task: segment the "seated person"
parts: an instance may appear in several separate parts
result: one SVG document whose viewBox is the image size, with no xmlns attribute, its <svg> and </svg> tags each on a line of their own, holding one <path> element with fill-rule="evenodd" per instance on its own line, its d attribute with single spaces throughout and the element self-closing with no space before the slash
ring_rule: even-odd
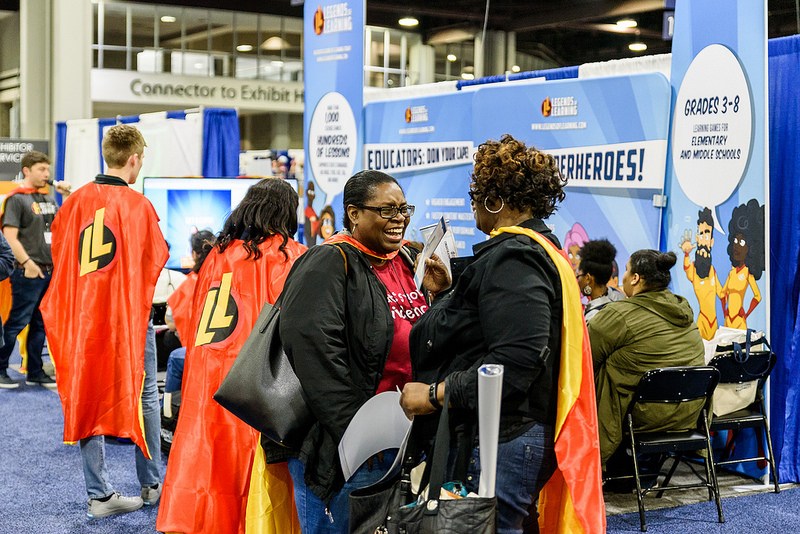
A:
<svg viewBox="0 0 800 534">
<path fill-rule="evenodd" d="M 613 272 L 613 264 L 616 254 L 616 248 L 606 239 L 600 239 L 587 241 L 579 251 L 580 262 L 576 273 L 576 277 L 582 294 L 590 300 L 584 308 L 584 317 L 587 322 L 604 307 L 611 302 L 622 300 L 626 297 L 622 292 L 608 285 L 610 279 Z"/>
<path fill-rule="evenodd" d="M 604 471 L 609 472 L 606 465 L 622 441 L 623 421 L 634 391 L 642 375 L 650 369 L 674 366 L 704 366 L 704 346 L 695 322 L 692 310 L 686 299 L 671 292 L 667 287 L 670 281 L 670 270 L 677 261 L 673 252 L 663 253 L 653 250 L 640 250 L 632 253 L 623 277 L 623 288 L 628 299 L 609 303 L 587 323 L 594 363 L 598 409 L 600 452 Z M 633 415 L 644 430 L 694 427 L 702 400 L 678 406 L 669 405 L 649 406 Z"/>
</svg>

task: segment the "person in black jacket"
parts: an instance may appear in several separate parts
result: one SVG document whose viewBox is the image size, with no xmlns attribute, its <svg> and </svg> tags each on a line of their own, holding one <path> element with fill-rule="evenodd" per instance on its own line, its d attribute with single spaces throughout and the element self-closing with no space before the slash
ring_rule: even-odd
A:
<svg viewBox="0 0 800 534">
<path fill-rule="evenodd" d="M 410 343 L 415 380 L 404 387 L 400 403 L 409 417 L 435 413 L 449 393 L 454 430 L 467 447 L 465 465 L 456 465 L 453 480 L 463 480 L 468 490 L 478 492 L 480 461 L 477 444 L 477 369 L 484 364 L 502 364 L 504 368 L 496 488 L 498 503 L 497 533 L 522 532 L 524 522 L 530 531 L 537 531 L 534 512 L 538 493 L 555 469 L 554 436 L 562 322 L 562 288 L 557 268 L 543 247 L 528 236 L 502 232 L 497 229 L 516 226 L 536 231 L 560 249 L 560 243 L 541 219 L 548 217 L 564 197 L 565 182 L 553 158 L 506 135 L 498 142 L 489 140 L 478 147 L 470 191 L 477 228 L 492 237 L 474 246 L 471 262 L 454 283 L 453 290 L 439 298 L 411 330 Z"/>
<path fill-rule="evenodd" d="M 350 178 L 344 188 L 345 230 L 312 248 L 296 262 L 287 280 L 281 299 L 280 337 L 303 388 L 307 402 L 317 420 L 305 438 L 298 458 L 288 460 L 302 533 L 348 532 L 348 496 L 353 489 L 371 484 L 381 478 L 392 463 L 393 453 L 381 454 L 360 468 L 345 484 L 337 449 L 345 430 L 358 409 L 373 395 L 401 387 L 412 378 L 408 336 L 412 326 L 429 307 L 426 299 L 413 280 L 413 267 L 416 251 L 407 246 L 403 238 L 414 211 L 395 178 L 377 171 L 362 171 Z M 442 262 L 427 260 L 424 284 L 428 291 L 437 293 L 450 285 L 449 277 Z"/>
</svg>

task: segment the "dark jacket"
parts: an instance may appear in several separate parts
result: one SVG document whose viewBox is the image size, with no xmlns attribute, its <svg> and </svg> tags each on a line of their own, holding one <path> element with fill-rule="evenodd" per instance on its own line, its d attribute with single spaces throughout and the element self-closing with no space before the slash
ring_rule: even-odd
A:
<svg viewBox="0 0 800 534">
<path fill-rule="evenodd" d="M 7 279 L 13 273 L 16 263 L 16 261 L 11 248 L 1 231 L 0 233 L 0 281 Z M 3 335 L 3 326 L 1 321 L 0 323 L 0 347 L 4 346 Z"/>
<path fill-rule="evenodd" d="M 350 421 L 360 407 L 376 392 L 393 339 L 393 321 L 387 301 L 386 289 L 374 273 L 368 259 L 351 245 L 342 244 L 314 246 L 296 261 L 288 277 L 281 298 L 280 338 L 303 387 L 306 400 L 317 420 L 304 440 L 299 454 L 305 465 L 305 483 L 316 495 L 326 502 L 341 489 L 344 482 L 338 454 L 338 445 Z M 401 251 L 411 267 L 416 252 L 405 246 Z M 346 265 L 340 249 L 347 258 Z"/>
<path fill-rule="evenodd" d="M 438 300 L 415 324 L 410 335 L 410 346 L 415 380 L 426 382 L 445 379 L 452 406 L 458 409 L 452 419 L 475 425 L 477 421 L 477 369 L 484 363 L 504 364 L 503 397 L 501 409 L 500 440 L 507 441 L 521 434 L 535 422 L 554 424 L 556 409 L 556 390 L 561 340 L 562 312 L 562 294 L 558 271 L 544 249 L 526 236 L 503 233 L 473 247 L 474 257 L 455 282 L 451 292 Z M 541 220 L 531 219 L 520 225 L 538 232 L 559 246 L 558 241 Z"/>
</svg>

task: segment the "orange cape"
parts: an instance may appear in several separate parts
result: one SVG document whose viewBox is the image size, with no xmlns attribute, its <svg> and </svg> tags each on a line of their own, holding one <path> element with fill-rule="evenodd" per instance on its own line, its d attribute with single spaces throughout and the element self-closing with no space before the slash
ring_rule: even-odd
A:
<svg viewBox="0 0 800 534">
<path fill-rule="evenodd" d="M 129 438 L 150 458 L 144 437 L 141 398 L 144 376 L 144 354 L 146 333 L 156 280 L 168 256 L 167 247 L 159 227 L 155 210 L 145 197 L 127 187 L 89 183 L 67 198 L 52 224 L 53 239 L 51 248 L 54 264 L 52 279 L 41 305 L 50 350 L 58 376 L 58 389 L 64 412 L 64 441 L 71 443 L 90 436 L 107 435 Z"/>
<path fill-rule="evenodd" d="M 282 236 L 270 236 L 259 247 L 263 254 L 259 260 L 248 259 L 241 240 L 233 240 L 222 254 L 216 246 L 208 256 L 199 274 L 192 302 L 189 336 L 182 340 L 187 349 L 183 381 L 181 409 L 168 464 L 157 522 L 157 530 L 164 532 L 234 534 L 245 532 L 250 482 L 259 436 L 257 432 L 215 402 L 213 397 L 249 335 L 265 302 L 275 303 L 293 263 L 307 248 L 291 240 L 286 244 L 287 260 L 278 248 Z M 268 474 L 282 477 L 283 483 L 270 485 L 281 495 L 270 494 L 268 490 L 258 498 L 270 499 L 272 519 L 277 524 L 291 524 L 295 514 L 291 494 L 285 495 L 286 480 L 291 482 L 286 465 L 269 466 Z"/>
</svg>

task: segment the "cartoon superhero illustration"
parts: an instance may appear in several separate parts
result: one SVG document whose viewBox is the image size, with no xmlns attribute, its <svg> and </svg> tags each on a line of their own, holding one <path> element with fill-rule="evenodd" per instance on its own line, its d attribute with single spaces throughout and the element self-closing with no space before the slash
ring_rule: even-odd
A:
<svg viewBox="0 0 800 534">
<path fill-rule="evenodd" d="M 709 340 L 713 338 L 718 328 L 716 301 L 716 297 L 723 299 L 723 290 L 712 262 L 711 252 L 714 244 L 713 231 L 713 219 L 711 210 L 707 207 L 698 212 L 696 240 L 696 248 L 691 242 L 691 231 L 687 229 L 680 247 L 684 254 L 683 268 L 688 279 L 692 284 L 699 306 L 697 321 L 698 328 L 703 339 Z M 689 254 L 695 248 L 694 262 L 690 262 Z"/>
<path fill-rule="evenodd" d="M 567 233 L 564 240 L 563 249 L 568 255 L 574 271 L 577 273 L 580 262 L 580 258 L 579 251 L 589 239 L 588 234 L 582 225 L 578 222 L 576 222 Z"/>
<path fill-rule="evenodd" d="M 760 206 L 754 198 L 734 209 L 728 227 L 728 245 L 727 250 L 732 266 L 723 288 L 723 308 L 725 315 L 725 326 L 740 329 L 747 329 L 746 319 L 762 299 L 761 293 L 756 283 L 761 277 L 765 268 L 764 206 Z M 748 286 L 751 290 L 753 295 L 747 310 L 743 307 Z"/>
<path fill-rule="evenodd" d="M 319 233 L 320 223 L 319 218 L 313 207 L 313 203 L 316 195 L 314 182 L 309 180 L 306 185 L 306 204 L 304 212 L 305 217 L 304 224 L 304 240 L 307 247 L 314 247 L 317 243 L 317 237 Z"/>
</svg>

